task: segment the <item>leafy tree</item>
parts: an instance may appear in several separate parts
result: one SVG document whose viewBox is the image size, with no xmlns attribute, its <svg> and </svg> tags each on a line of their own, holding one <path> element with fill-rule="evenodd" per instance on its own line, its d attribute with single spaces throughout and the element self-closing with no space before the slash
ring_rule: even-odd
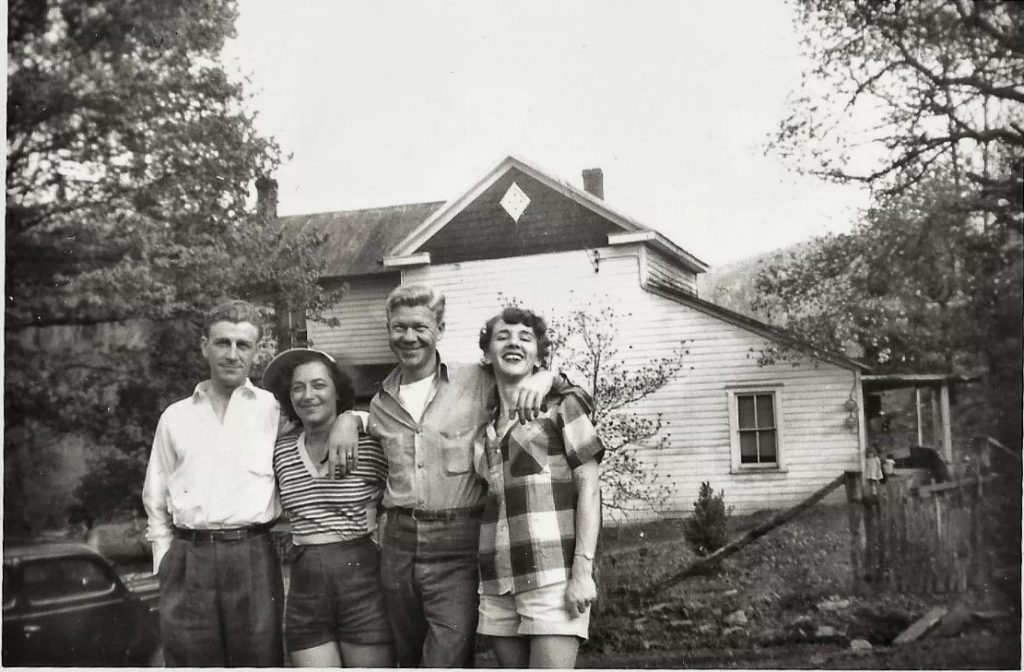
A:
<svg viewBox="0 0 1024 672">
<path fill-rule="evenodd" d="M 1021 292 L 1024 168 L 1024 6 L 1017 2 L 922 0 L 918 2 L 874 2 L 866 0 L 794 0 L 809 66 L 788 117 L 781 124 L 771 147 L 805 170 L 836 180 L 868 182 L 876 189 L 873 206 L 853 234 L 826 237 L 810 252 L 783 260 L 758 275 L 755 306 L 811 343 L 839 351 L 853 345 L 883 371 L 985 371 L 1001 440 L 1020 445 Z"/>
<path fill-rule="evenodd" d="M 1024 3 L 993 0 L 917 0 L 913 2 L 861 0 L 794 0 L 797 10 L 795 25 L 801 35 L 808 66 L 798 93 L 793 96 L 790 115 L 782 121 L 773 141 L 773 150 L 793 160 L 799 168 L 839 181 L 862 181 L 879 187 L 884 194 L 896 194 L 930 176 L 935 168 L 947 165 L 961 181 L 956 209 L 989 213 L 995 220 L 1020 232 L 1024 223 L 1024 214 L 1013 204 L 1020 191 L 1024 131 Z"/>
<path fill-rule="evenodd" d="M 674 484 L 636 456 L 638 446 L 661 449 L 667 446 L 670 434 L 661 433 L 668 423 L 659 412 L 653 416 L 639 414 L 629 408 L 660 390 L 681 371 L 687 351 L 682 341 L 672 355 L 652 359 L 639 366 L 627 366 L 617 347 L 618 324 L 629 315 L 620 314 L 606 299 L 601 302 L 591 302 L 559 315 L 552 310 L 547 320 L 552 343 L 551 362 L 592 392 L 594 400 L 593 422 L 606 447 L 600 470 L 604 508 L 622 516 L 642 506 L 657 511 L 674 491 Z M 516 305 L 519 301 L 503 297 L 503 303 Z"/>
<path fill-rule="evenodd" d="M 278 148 L 255 132 L 241 83 L 230 78 L 218 61 L 225 40 L 234 34 L 235 2 L 215 0 L 182 3 L 157 0 L 11 0 L 8 16 L 8 58 L 5 361 L 5 528 L 25 528 L 24 503 L 47 479 L 21 468 L 25 454 L 40 453 L 69 432 L 89 438 L 96 448 L 78 508 L 81 517 L 92 518 L 136 508 L 151 436 L 161 409 L 207 375 L 198 356 L 200 313 L 227 296 L 248 298 L 274 309 L 306 305 L 314 315 L 332 300 L 316 284 L 323 261 L 313 238 L 283 238 L 268 211 L 257 217 L 245 211 L 250 185 L 278 165 Z"/>
<path fill-rule="evenodd" d="M 986 373 L 1000 439 L 1019 445 L 1022 287 L 1022 246 L 1020 234 L 1004 226 L 989 225 L 955 207 L 960 200 L 951 176 L 921 182 L 899 194 L 880 197 L 852 233 L 821 237 L 814 246 L 779 258 L 756 277 L 754 308 L 809 343 L 866 359 L 877 371 Z M 763 353 L 768 359 L 790 355 L 778 346 Z"/>
</svg>

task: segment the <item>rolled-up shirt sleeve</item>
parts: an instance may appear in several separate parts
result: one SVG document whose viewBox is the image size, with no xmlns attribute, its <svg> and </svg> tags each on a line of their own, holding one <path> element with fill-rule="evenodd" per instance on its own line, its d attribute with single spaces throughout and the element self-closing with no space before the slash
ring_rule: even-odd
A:
<svg viewBox="0 0 1024 672">
<path fill-rule="evenodd" d="M 161 418 L 158 424 L 147 469 L 142 495 L 143 502 L 148 518 L 146 538 L 152 544 L 153 560 L 153 573 L 157 574 L 162 558 L 169 549 L 172 537 L 172 516 L 168 507 L 170 477 L 175 461 L 173 446 L 167 427 L 166 412 Z"/>
<path fill-rule="evenodd" d="M 572 469 L 576 469 L 592 459 L 600 463 L 604 454 L 604 444 L 582 405 L 575 397 L 566 397 L 558 408 L 558 422 L 561 428 L 562 436 L 568 463 Z"/>
</svg>

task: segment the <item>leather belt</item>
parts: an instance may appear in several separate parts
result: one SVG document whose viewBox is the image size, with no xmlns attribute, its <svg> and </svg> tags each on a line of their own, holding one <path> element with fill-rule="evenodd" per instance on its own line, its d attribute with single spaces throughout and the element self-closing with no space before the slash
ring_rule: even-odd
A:
<svg viewBox="0 0 1024 672">
<path fill-rule="evenodd" d="M 483 504 L 472 507 L 447 509 L 443 510 L 431 510 L 403 507 L 391 507 L 386 510 L 399 515 L 406 515 L 418 521 L 445 521 L 445 522 L 468 519 L 481 518 L 483 511 Z"/>
<path fill-rule="evenodd" d="M 269 523 L 240 528 L 224 529 L 194 529 L 177 527 L 173 527 L 173 535 L 177 538 L 195 542 L 203 542 L 207 543 L 237 541 L 247 539 L 268 533 L 273 525 Z"/>
</svg>

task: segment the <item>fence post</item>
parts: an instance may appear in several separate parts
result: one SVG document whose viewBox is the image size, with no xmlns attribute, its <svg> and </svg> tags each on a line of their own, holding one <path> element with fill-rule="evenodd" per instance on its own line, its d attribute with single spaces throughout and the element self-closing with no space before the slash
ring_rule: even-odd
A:
<svg viewBox="0 0 1024 672">
<path fill-rule="evenodd" d="M 896 541 L 894 545 L 894 572 L 896 576 L 896 590 L 901 592 L 905 590 L 908 582 L 908 572 L 909 566 L 907 561 L 909 552 L 907 525 L 907 512 L 910 484 L 908 479 L 901 478 L 897 483 L 897 496 L 898 508 L 896 514 Z"/>
<path fill-rule="evenodd" d="M 982 542 L 983 538 L 984 508 L 983 479 L 979 478 L 976 491 L 971 493 L 969 514 L 970 518 L 969 524 L 970 530 L 970 557 L 969 570 L 970 574 L 969 581 L 971 587 L 980 587 L 984 585 L 986 574 L 986 563 L 985 550 Z"/>
<path fill-rule="evenodd" d="M 864 565 L 863 561 L 865 541 L 863 526 L 863 484 L 860 471 L 846 471 L 844 483 L 847 497 L 847 506 L 850 540 L 852 589 L 856 594 L 863 591 Z"/>
<path fill-rule="evenodd" d="M 883 505 L 884 522 L 882 542 L 883 546 L 883 579 L 884 583 L 890 591 L 895 590 L 896 584 L 896 573 L 900 560 L 898 549 L 897 526 L 897 517 L 900 505 L 898 495 L 898 487 L 896 475 L 890 475 L 885 481 L 883 489 L 884 494 Z"/>
</svg>

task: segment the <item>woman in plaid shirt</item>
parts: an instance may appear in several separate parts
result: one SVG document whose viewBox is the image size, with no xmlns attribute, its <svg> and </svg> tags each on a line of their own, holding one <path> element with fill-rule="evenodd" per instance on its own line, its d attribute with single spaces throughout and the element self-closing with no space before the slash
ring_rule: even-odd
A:
<svg viewBox="0 0 1024 672">
<path fill-rule="evenodd" d="M 510 419 L 518 386 L 546 360 L 550 347 L 545 320 L 528 310 L 508 308 L 487 322 L 479 337 L 485 360 L 494 369 L 499 401 L 494 417 L 477 444 L 476 469 L 489 483 L 480 536 L 480 613 L 478 634 L 491 636 L 498 662 L 501 667 L 574 667 L 579 643 L 588 637 L 590 606 L 597 594 L 592 574 L 601 518 L 598 464 L 604 449 L 591 421 L 574 397 L 549 397 L 546 410 L 537 419 L 522 425 Z"/>
</svg>

